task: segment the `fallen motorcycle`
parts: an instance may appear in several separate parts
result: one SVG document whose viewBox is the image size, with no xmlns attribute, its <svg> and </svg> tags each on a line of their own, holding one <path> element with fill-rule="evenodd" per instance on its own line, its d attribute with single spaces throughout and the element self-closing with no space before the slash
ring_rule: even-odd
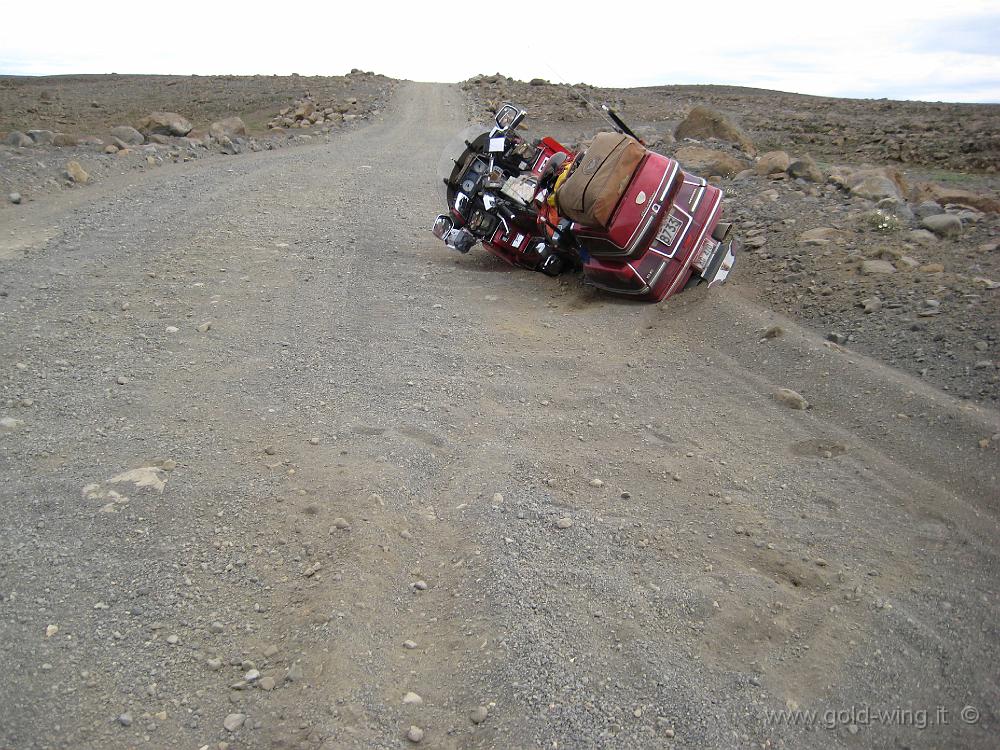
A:
<svg viewBox="0 0 1000 750">
<path fill-rule="evenodd" d="M 587 283 L 602 290 L 654 303 L 704 281 L 710 287 L 724 282 L 732 269 L 738 247 L 730 224 L 720 221 L 722 190 L 683 170 L 676 161 L 647 149 L 614 112 L 606 109 L 616 131 L 599 133 L 585 149 L 575 153 L 550 137 L 527 141 L 516 132 L 528 113 L 507 102 L 496 112 L 493 127 L 469 126 L 446 152 L 439 170 L 449 213 L 438 215 L 431 231 L 450 248 L 466 254 L 478 243 L 507 263 L 554 276 L 569 270 L 581 269 Z"/>
</svg>

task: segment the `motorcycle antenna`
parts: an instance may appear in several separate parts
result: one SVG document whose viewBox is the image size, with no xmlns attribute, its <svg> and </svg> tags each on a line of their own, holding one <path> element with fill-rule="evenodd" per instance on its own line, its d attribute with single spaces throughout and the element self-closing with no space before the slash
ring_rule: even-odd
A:
<svg viewBox="0 0 1000 750">
<path fill-rule="evenodd" d="M 624 122 L 613 109 L 606 104 L 598 106 L 585 97 L 581 91 L 574 85 L 569 83 L 564 77 L 559 74 L 549 62 L 545 59 L 544 63 L 554 76 L 558 80 L 569 88 L 580 100 L 584 102 L 593 109 L 601 113 L 614 129 L 637 140 L 640 144 L 645 145 L 645 142 L 634 133 Z"/>
</svg>

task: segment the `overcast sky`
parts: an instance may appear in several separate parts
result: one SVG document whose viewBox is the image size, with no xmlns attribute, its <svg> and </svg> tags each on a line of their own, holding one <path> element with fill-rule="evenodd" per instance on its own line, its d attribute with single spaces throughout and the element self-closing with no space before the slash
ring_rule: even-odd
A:
<svg viewBox="0 0 1000 750">
<path fill-rule="evenodd" d="M 336 2 L 136 3 L 112 5 L 50 0 L 40 6 L 7 11 L 0 27 L 0 73 L 37 75 L 69 73 L 264 74 L 340 75 L 354 68 L 423 81 L 459 81 L 478 73 L 500 72 L 522 79 L 539 78 L 619 87 L 661 84 L 732 84 L 820 95 L 941 101 L 1000 102 L 1000 0 L 947 0 L 795 2 L 669 2 L 662 0 L 604 4 L 601 16 L 583 9 L 584 3 L 555 0 L 509 3 L 469 0 L 399 3 L 353 1 L 341 8 Z"/>
</svg>

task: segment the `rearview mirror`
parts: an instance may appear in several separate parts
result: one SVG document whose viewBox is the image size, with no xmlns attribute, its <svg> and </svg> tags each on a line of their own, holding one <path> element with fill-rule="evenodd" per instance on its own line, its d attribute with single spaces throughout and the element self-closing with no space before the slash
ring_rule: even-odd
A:
<svg viewBox="0 0 1000 750">
<path fill-rule="evenodd" d="M 506 131 L 514 129 L 521 123 L 526 115 L 526 111 L 519 109 L 514 105 L 509 103 L 505 103 L 497 112 L 495 116 L 495 121 L 498 129 L 502 131 Z"/>
</svg>

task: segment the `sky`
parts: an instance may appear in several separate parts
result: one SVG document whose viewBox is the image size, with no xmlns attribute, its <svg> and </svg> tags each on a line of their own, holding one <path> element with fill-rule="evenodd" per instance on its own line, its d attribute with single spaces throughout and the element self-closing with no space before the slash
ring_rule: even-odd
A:
<svg viewBox="0 0 1000 750">
<path fill-rule="evenodd" d="M 266 3 L 129 4 L 111 9 L 73 0 L 48 0 L 41 11 L 8 14 L 0 28 L 0 74 L 31 75 L 86 73 L 341 75 L 354 68 L 420 81 L 460 81 L 479 73 L 618 87 L 670 84 L 727 84 L 829 96 L 1000 103 L 1000 0 L 945 0 L 800 2 L 677 2 L 637 0 L 604 6 L 600 15 L 584 8 L 584 2 L 503 3 L 463 0 L 400 3 L 375 1 Z"/>
</svg>

